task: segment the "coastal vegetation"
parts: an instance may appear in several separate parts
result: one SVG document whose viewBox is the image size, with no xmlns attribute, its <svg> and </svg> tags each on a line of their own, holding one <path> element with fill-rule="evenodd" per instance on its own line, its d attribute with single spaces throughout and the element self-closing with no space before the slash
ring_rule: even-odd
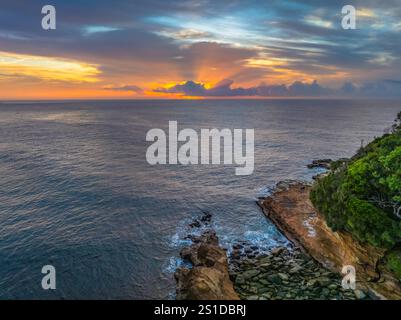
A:
<svg viewBox="0 0 401 320">
<path fill-rule="evenodd" d="M 311 200 L 316 208 L 324 215 L 329 226 L 335 231 L 346 231 L 362 243 L 367 243 L 377 247 L 388 249 L 387 260 L 387 265 L 401 280 L 401 255 L 399 249 L 401 245 L 401 113 L 400 111 L 390 133 L 377 138 L 365 147 L 361 147 L 355 156 L 348 160 L 343 160 L 332 163 L 331 170 L 326 177 L 318 179 L 311 193 Z"/>
</svg>

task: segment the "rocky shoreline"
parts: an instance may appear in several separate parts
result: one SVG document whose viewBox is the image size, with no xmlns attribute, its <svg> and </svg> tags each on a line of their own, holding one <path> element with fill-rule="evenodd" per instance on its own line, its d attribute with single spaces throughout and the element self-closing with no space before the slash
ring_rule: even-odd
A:
<svg viewBox="0 0 401 320">
<path fill-rule="evenodd" d="M 259 199 L 258 203 L 265 215 L 272 221 L 291 243 L 287 246 L 276 247 L 266 252 L 248 242 L 239 240 L 230 248 L 223 249 L 219 246 L 218 239 L 210 224 L 213 215 L 207 213 L 192 222 L 189 227 L 205 231 L 199 236 L 189 235 L 188 239 L 192 241 L 192 245 L 181 250 L 181 257 L 192 264 L 193 268 L 178 268 L 175 274 L 177 282 L 177 299 L 202 300 L 308 300 L 401 299 L 401 289 L 399 281 L 383 268 L 380 264 L 385 252 L 367 245 L 362 245 L 353 239 L 350 235 L 343 232 L 333 232 L 327 225 L 323 217 L 313 206 L 309 199 L 311 185 L 300 181 L 281 181 L 270 196 Z M 342 289 L 342 268 L 347 265 L 353 265 L 356 270 L 356 290 Z"/>
<path fill-rule="evenodd" d="M 246 248 L 244 252 L 240 254 L 233 253 L 230 258 L 230 275 L 233 282 L 235 290 L 243 300 L 305 300 L 309 299 L 318 300 L 336 299 L 337 300 L 348 300 L 361 299 L 365 298 L 364 293 L 359 291 L 355 292 L 348 290 L 344 290 L 341 285 L 341 277 L 337 274 L 329 271 L 306 254 L 299 248 L 292 246 L 287 247 L 278 247 L 265 254 L 256 255 L 253 250 Z"/>
<path fill-rule="evenodd" d="M 356 270 L 356 296 L 362 297 L 366 295 L 373 299 L 401 299 L 401 289 L 399 281 L 381 265 L 386 251 L 367 245 L 363 245 L 354 239 L 347 232 L 333 232 L 327 225 L 323 215 L 314 208 L 309 198 L 311 185 L 296 181 L 286 181 L 278 184 L 276 191 L 270 196 L 258 202 L 264 213 L 281 231 L 285 236 L 297 246 L 303 249 L 315 260 L 332 272 L 342 276 L 343 266 L 353 266 Z"/>
<path fill-rule="evenodd" d="M 188 226 L 192 229 L 204 230 L 199 236 L 188 235 L 188 239 L 192 241 L 192 245 L 181 250 L 180 257 L 191 264 L 193 268 L 181 267 L 176 270 L 175 277 L 177 283 L 176 298 L 180 300 L 298 300 L 340 299 L 344 300 L 365 299 L 366 295 L 361 291 L 343 290 L 341 286 L 341 277 L 336 273 L 329 270 L 318 263 L 299 247 L 293 244 L 273 248 L 267 252 L 261 252 L 260 248 L 246 241 L 239 241 L 232 246 L 232 250 L 223 249 L 219 245 L 218 238 L 210 224 L 212 214 L 205 213 L 202 217 L 196 219 Z"/>
</svg>

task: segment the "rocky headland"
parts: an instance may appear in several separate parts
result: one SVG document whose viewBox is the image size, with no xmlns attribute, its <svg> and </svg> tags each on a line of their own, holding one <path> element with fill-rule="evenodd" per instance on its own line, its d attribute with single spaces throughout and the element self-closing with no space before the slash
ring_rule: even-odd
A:
<svg viewBox="0 0 401 320">
<path fill-rule="evenodd" d="M 267 217 L 272 220 L 288 239 L 308 253 L 313 259 L 332 272 L 341 275 L 344 266 L 350 265 L 356 268 L 356 281 L 357 287 L 356 296 L 362 297 L 366 295 L 374 299 L 401 299 L 401 288 L 398 280 L 380 264 L 385 255 L 385 251 L 366 244 L 362 245 L 345 232 L 334 232 L 328 227 L 322 214 L 315 209 L 310 200 L 311 185 L 295 181 L 288 181 L 279 183 L 274 193 L 270 196 L 259 201 L 260 206 Z"/>
<path fill-rule="evenodd" d="M 192 229 L 204 230 L 199 236 L 189 235 L 188 239 L 192 241 L 192 245 L 181 250 L 181 258 L 192 264 L 192 268 L 178 268 L 175 274 L 177 285 L 177 299 L 200 300 L 235 300 L 239 299 L 252 300 L 312 300 L 392 299 L 401 299 L 401 291 L 400 282 L 385 267 L 383 261 L 386 254 L 385 250 L 358 242 L 346 232 L 334 232 L 328 226 L 323 216 L 312 204 L 310 198 L 311 184 L 299 181 L 283 181 L 278 184 L 270 195 L 259 199 L 258 203 L 267 218 L 271 220 L 286 237 L 290 241 L 289 245 L 278 247 L 265 251 L 246 241 L 239 240 L 229 248 L 222 248 L 219 244 L 218 238 L 211 225 L 212 214 L 206 213 L 188 226 Z M 353 266 L 356 271 L 356 290 L 344 289 L 342 283 L 344 266 Z M 330 162 L 325 160 L 325 164 Z"/>
<path fill-rule="evenodd" d="M 207 213 L 189 224 L 190 229 L 200 231 L 200 235 L 189 234 L 187 238 L 193 244 L 182 249 L 180 253 L 181 258 L 193 266 L 189 268 L 181 267 L 176 270 L 175 276 L 177 284 L 176 298 L 186 300 L 295 300 L 318 299 L 336 299 L 347 300 L 367 297 L 362 291 L 344 290 L 341 285 L 341 278 L 338 273 L 329 270 L 311 257 L 303 248 L 295 244 L 273 248 L 267 252 L 247 241 L 237 241 L 229 250 L 221 248 L 217 236 L 210 223 L 212 215 Z"/>
</svg>

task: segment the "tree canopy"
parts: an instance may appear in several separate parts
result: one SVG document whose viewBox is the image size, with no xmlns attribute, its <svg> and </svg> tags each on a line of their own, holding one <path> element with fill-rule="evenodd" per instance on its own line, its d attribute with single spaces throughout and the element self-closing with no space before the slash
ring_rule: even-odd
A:
<svg viewBox="0 0 401 320">
<path fill-rule="evenodd" d="M 349 232 L 357 239 L 362 242 L 366 242 L 378 247 L 391 248 L 401 243 L 401 111 L 394 124 L 392 132 L 376 139 L 365 147 L 361 148 L 355 156 L 348 162 L 335 165 L 335 169 L 316 183 L 311 193 L 311 199 L 313 203 L 325 216 L 330 227 L 336 230 L 344 230 Z"/>
</svg>

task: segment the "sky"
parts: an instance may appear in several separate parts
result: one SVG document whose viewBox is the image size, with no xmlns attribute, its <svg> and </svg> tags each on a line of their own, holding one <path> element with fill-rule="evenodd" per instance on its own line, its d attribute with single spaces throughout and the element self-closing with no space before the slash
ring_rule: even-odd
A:
<svg viewBox="0 0 401 320">
<path fill-rule="evenodd" d="M 54 0 L 50 3 L 56 8 L 56 30 L 44 30 L 41 25 L 43 15 L 40 10 L 50 2 L 33 0 L 1 0 L 0 17 L 0 99 L 107 99 L 210 98 L 243 97 L 252 98 L 287 97 L 401 97 L 401 0 L 374 1 L 368 0 L 329 1 L 325 0 L 292 1 L 288 0 L 228 0 L 168 0 L 84 0 Z M 356 30 L 342 28 L 342 7 L 349 4 L 356 8 Z"/>
</svg>

